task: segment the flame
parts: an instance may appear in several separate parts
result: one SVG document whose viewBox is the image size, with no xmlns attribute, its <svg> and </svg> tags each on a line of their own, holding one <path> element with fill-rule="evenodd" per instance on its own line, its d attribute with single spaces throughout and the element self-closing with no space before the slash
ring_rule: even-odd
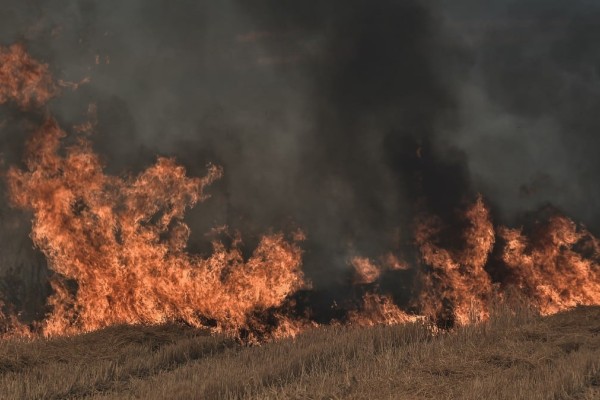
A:
<svg viewBox="0 0 600 400">
<path fill-rule="evenodd" d="M 495 240 L 494 228 L 482 198 L 478 197 L 476 201 L 464 214 L 468 226 L 462 234 L 462 249 L 444 249 L 437 244 L 442 228 L 442 221 L 432 216 L 421 217 L 416 226 L 415 238 L 423 263 L 430 268 L 422 275 L 422 292 L 419 299 L 419 304 L 425 315 L 452 320 L 460 324 L 486 319 L 489 314 L 487 303 L 492 290 L 491 278 L 484 268 L 493 248 Z"/>
<path fill-rule="evenodd" d="M 380 258 L 380 262 L 378 263 L 366 257 L 355 256 L 350 259 L 350 263 L 354 269 L 354 283 L 359 285 L 364 284 L 370 284 L 375 282 L 380 279 L 381 275 L 384 271 L 397 271 L 410 269 L 410 267 L 404 262 L 399 259 L 398 256 L 391 252 L 388 252 Z"/>
<path fill-rule="evenodd" d="M 422 261 L 427 267 L 421 276 L 422 291 L 416 305 L 424 314 L 434 318 L 463 324 L 488 319 L 491 300 L 498 296 L 502 297 L 514 290 L 527 298 L 529 302 L 543 314 L 551 314 L 580 305 L 600 305 L 600 243 L 591 233 L 557 212 L 542 223 L 538 223 L 529 237 L 522 230 L 499 226 L 495 229 L 488 210 L 480 196 L 476 201 L 464 214 L 467 226 L 462 233 L 462 248 L 442 248 L 437 244 L 443 223 L 438 219 L 431 216 L 419 219 L 415 235 Z M 498 265 L 498 281 L 493 284 L 487 268 L 496 240 L 496 232 L 500 240 Z"/>
<path fill-rule="evenodd" d="M 31 330 L 27 325 L 22 323 L 18 318 L 16 314 L 12 312 L 6 312 L 1 309 L 5 308 L 4 303 L 0 300 L 0 338 L 33 338 L 34 336 Z"/>
<path fill-rule="evenodd" d="M 173 320 L 239 336 L 249 343 L 288 337 L 317 326 L 308 310 L 301 315 L 294 311 L 294 295 L 309 287 L 303 275 L 301 242 L 306 239 L 304 231 L 264 235 L 249 259 L 243 257 L 241 236 L 237 235 L 229 246 L 214 238 L 210 255 L 191 254 L 185 249 L 191 230 L 184 220 L 185 212 L 207 198 L 204 190 L 224 173 L 219 167 L 208 164 L 206 177 L 190 177 L 174 159 L 158 157 L 156 163 L 136 176 L 108 176 L 86 137 L 96 129 L 96 108 L 92 103 L 88 111 L 89 122 L 73 127 L 82 137 L 66 148 L 62 141 L 68 134 L 50 117 L 27 142 L 24 168 L 11 167 L 5 175 L 11 204 L 33 212 L 31 239 L 48 259 L 53 293 L 47 301 L 52 311 L 32 330 L 0 303 L 0 336 L 28 336 L 38 332 L 47 336 L 74 334 L 117 324 L 158 324 Z M 438 216 L 422 211 L 414 220 L 414 242 L 418 255 L 413 265 L 404 261 L 404 255 L 390 252 L 373 259 L 357 255 L 348 260 L 354 271 L 355 296 L 342 319 L 329 322 L 368 326 L 412 322 L 425 319 L 448 325 L 473 323 L 487 319 L 494 302 L 515 290 L 546 315 L 582 304 L 600 304 L 600 242 L 589 231 L 557 212 L 530 227 L 517 229 L 496 225 L 481 195 L 459 214 L 459 226 L 450 226 Z M 41 107 L 57 92 L 47 66 L 32 59 L 20 44 L 0 49 L 0 104 L 11 101 L 22 108 Z M 381 284 L 390 276 L 404 276 L 415 289 L 412 299 L 404 306 L 397 305 L 388 285 Z M 213 229 L 214 236 L 228 232 L 227 226 Z"/>
<path fill-rule="evenodd" d="M 183 220 L 184 211 L 205 198 L 204 188 L 223 174 L 220 168 L 211 165 L 205 178 L 187 178 L 184 168 L 171 159 L 159 158 L 155 164 L 135 177 L 121 178 L 104 174 L 101 163 L 88 142 L 83 139 L 67 149 L 64 156 L 60 156 L 61 140 L 66 135 L 53 120 L 48 120 L 28 143 L 27 170 L 9 169 L 7 178 L 11 200 L 16 206 L 33 210 L 32 239 L 48 259 L 50 268 L 57 273 L 52 282 L 54 293 L 48 302 L 54 309 L 44 322 L 44 334 L 53 335 L 93 330 L 112 324 L 159 323 L 178 319 L 194 326 L 202 326 L 206 320 L 214 320 L 220 330 L 237 329 L 246 325 L 249 313 L 279 306 L 287 296 L 302 286 L 301 251 L 296 242 L 287 242 L 281 234 L 265 235 L 249 260 L 243 260 L 237 241 L 230 249 L 217 241 L 213 242 L 214 252 L 208 259 L 187 253 L 185 249 L 190 230 Z M 75 291 L 68 286 L 73 282 L 77 283 Z"/>
<path fill-rule="evenodd" d="M 382 257 L 382 262 L 385 267 L 389 270 L 395 271 L 404 270 L 409 270 L 410 266 L 399 258 L 395 253 L 389 252 Z"/>
<path fill-rule="evenodd" d="M 26 51 L 24 46 L 20 44 L 15 44 L 7 48 L 0 46 L 0 105 L 10 101 L 15 102 L 20 108 L 28 108 L 32 106 L 40 106 L 44 104 L 56 94 L 56 86 L 53 81 L 47 64 L 43 64 L 31 58 Z"/>
<path fill-rule="evenodd" d="M 410 314 L 400 309 L 389 296 L 375 293 L 368 293 L 363 296 L 362 303 L 362 307 L 360 311 L 354 310 L 350 311 L 348 318 L 349 323 L 361 326 L 390 325 L 402 324 L 416 321 L 420 319 L 419 316 Z"/>
<path fill-rule="evenodd" d="M 355 270 L 355 277 L 354 282 L 357 284 L 369 284 L 374 282 L 380 277 L 381 271 L 380 267 L 376 265 L 368 258 L 357 256 L 351 259 L 351 263 Z"/>
<path fill-rule="evenodd" d="M 577 226 L 574 222 L 562 215 L 554 215 L 546 222 L 538 226 L 532 237 L 525 236 L 521 229 L 500 228 L 499 235 L 505 242 L 502 258 L 508 269 L 506 281 L 525 293 L 543 314 L 550 314 L 579 305 L 591 305 L 600 304 L 600 248 L 599 241 L 583 228 Z"/>
</svg>

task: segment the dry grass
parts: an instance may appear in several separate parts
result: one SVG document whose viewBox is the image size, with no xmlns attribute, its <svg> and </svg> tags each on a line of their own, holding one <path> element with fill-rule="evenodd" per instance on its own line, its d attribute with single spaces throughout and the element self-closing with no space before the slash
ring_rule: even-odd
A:
<svg viewBox="0 0 600 400">
<path fill-rule="evenodd" d="M 56 399 L 79 398 L 110 399 L 237 399 L 241 398 L 264 399 L 527 399 L 600 399 L 600 308 L 588 307 L 545 318 L 522 313 L 515 317 L 500 312 L 488 324 L 464 328 L 450 334 L 432 336 L 427 328 L 418 324 L 392 327 L 358 328 L 331 327 L 308 332 L 298 338 L 251 348 L 240 346 L 225 338 L 211 337 L 200 331 L 179 327 L 116 327 L 72 338 L 28 342 L 11 340 L 0 343 L 0 396 L 4 399 Z"/>
</svg>

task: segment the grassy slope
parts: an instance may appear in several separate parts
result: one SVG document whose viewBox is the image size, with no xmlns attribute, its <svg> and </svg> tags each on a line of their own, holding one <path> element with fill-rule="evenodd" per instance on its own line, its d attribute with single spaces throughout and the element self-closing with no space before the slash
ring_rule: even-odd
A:
<svg viewBox="0 0 600 400">
<path fill-rule="evenodd" d="M 0 399 L 77 398 L 120 399 L 252 398 L 411 399 L 600 399 L 600 308 L 581 308 L 547 318 L 527 316 L 510 317 L 500 314 L 487 324 L 463 329 L 453 333 L 433 337 L 420 325 L 366 328 L 328 328 L 306 333 L 294 341 L 283 341 L 253 348 L 242 347 L 227 339 L 208 336 L 202 332 L 180 327 L 116 327 L 76 337 L 32 342 L 0 341 Z"/>
</svg>

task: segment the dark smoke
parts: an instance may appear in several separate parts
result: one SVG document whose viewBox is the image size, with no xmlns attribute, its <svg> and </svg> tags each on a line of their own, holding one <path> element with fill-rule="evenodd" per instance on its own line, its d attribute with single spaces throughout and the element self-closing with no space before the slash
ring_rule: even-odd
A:
<svg viewBox="0 0 600 400">
<path fill-rule="evenodd" d="M 600 50 L 595 43 L 600 34 L 600 4 L 592 1 L 529 1 L 516 2 L 498 1 L 492 7 L 482 6 L 475 2 L 464 2 L 465 8 L 446 7 L 453 29 L 461 33 L 475 61 L 458 97 L 461 104 L 462 126 L 455 133 L 454 143 L 467 153 L 470 170 L 478 190 L 483 191 L 499 205 L 508 219 L 548 201 L 596 231 L 600 228 L 600 212 L 597 206 L 600 195 L 600 187 L 596 184 L 600 163 L 598 156 L 600 119 L 594 114 L 600 103 Z"/>
<path fill-rule="evenodd" d="M 457 1 L 251 0 L 187 1 L 145 0 L 118 2 L 73 1 L 7 1 L 0 16 L 0 45 L 23 41 L 33 56 L 49 63 L 56 78 L 76 82 L 89 75 L 91 81 L 72 93 L 69 88 L 50 107 L 66 129 L 85 120 L 90 102 L 97 106 L 97 132 L 91 140 L 105 159 L 109 173 L 133 173 L 151 164 L 156 154 L 175 156 L 192 174 L 203 175 L 207 161 L 224 166 L 225 178 L 211 189 L 212 198 L 190 213 L 192 251 L 206 250 L 205 234 L 212 226 L 226 224 L 241 231 L 249 248 L 264 230 L 303 228 L 307 234 L 305 269 L 327 303 L 347 290 L 349 256 L 356 254 L 376 257 L 389 250 L 409 255 L 413 214 L 425 209 L 452 223 L 455 209 L 479 191 L 492 201 L 501 218 L 509 220 L 548 201 L 597 230 L 600 224 L 597 150 L 600 49 L 595 40 L 600 32 L 600 7 L 589 1 L 496 1 L 491 4 L 464 0 Z M 0 210 L 4 270 L 20 262 L 29 265 L 21 271 L 34 271 L 40 263 L 27 238 L 28 218 L 10 209 L 3 197 Z M 25 137 L 42 116 L 4 107 L 0 137 L 4 166 L 19 162 Z"/>
</svg>

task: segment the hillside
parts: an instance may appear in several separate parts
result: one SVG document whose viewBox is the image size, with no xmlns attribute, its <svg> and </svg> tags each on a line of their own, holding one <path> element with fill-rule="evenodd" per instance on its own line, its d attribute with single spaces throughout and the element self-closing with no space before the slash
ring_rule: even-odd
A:
<svg viewBox="0 0 600 400">
<path fill-rule="evenodd" d="M 145 327 L 115 327 L 74 337 L 32 341 L 8 340 L 0 342 L 0 395 L 4 399 L 54 399 L 77 398 L 96 399 L 275 398 L 329 399 L 369 398 L 386 399 L 600 399 L 600 307 L 582 307 L 549 317 L 497 314 L 489 323 L 460 329 L 454 332 L 434 335 L 420 324 L 365 328 L 332 327 L 306 332 L 294 340 L 286 340 L 257 347 L 242 346 L 230 339 L 209 336 L 204 332 L 180 326 Z"/>
</svg>

